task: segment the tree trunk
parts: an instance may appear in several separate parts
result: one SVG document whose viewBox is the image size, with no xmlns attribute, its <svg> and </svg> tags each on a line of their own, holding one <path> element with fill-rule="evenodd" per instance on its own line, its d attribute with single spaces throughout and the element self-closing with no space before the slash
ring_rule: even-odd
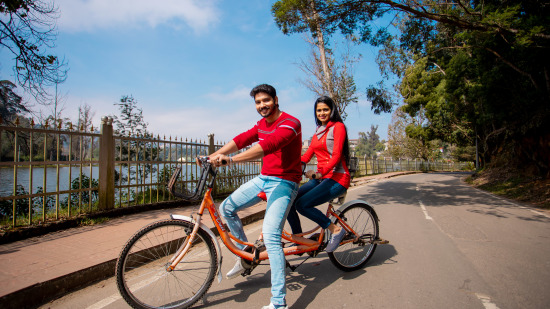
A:
<svg viewBox="0 0 550 309">
<path fill-rule="evenodd" d="M 331 75 L 326 57 L 326 52 L 325 47 L 324 36 L 321 25 L 319 24 L 319 20 L 318 13 L 315 7 L 315 4 L 313 0 L 311 0 L 310 3 L 312 10 L 313 15 L 313 19 L 315 23 L 315 28 L 316 32 L 317 40 L 316 44 L 319 49 L 323 71 L 325 79 L 323 86 L 330 97 L 333 98 L 335 97 L 333 91 Z"/>
</svg>

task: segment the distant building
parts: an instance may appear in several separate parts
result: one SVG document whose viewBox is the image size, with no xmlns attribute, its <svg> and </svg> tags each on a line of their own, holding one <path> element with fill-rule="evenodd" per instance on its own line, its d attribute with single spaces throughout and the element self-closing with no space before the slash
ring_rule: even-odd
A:
<svg viewBox="0 0 550 309">
<path fill-rule="evenodd" d="M 349 143 L 350 151 L 352 151 L 353 152 L 357 146 L 359 140 L 357 139 L 348 139 Z"/>
<path fill-rule="evenodd" d="M 309 147 L 309 146 L 311 143 L 311 139 L 307 139 L 309 140 L 303 140 L 302 143 L 302 155 L 305 154 L 305 153 Z"/>
</svg>

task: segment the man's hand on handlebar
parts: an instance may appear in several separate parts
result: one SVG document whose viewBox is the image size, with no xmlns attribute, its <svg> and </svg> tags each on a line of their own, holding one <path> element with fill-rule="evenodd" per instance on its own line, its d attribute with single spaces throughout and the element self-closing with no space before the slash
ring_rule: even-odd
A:
<svg viewBox="0 0 550 309">
<path fill-rule="evenodd" d="M 215 154 L 217 155 L 210 156 L 210 163 L 215 167 L 225 166 L 229 164 L 231 162 L 231 158 L 229 156 L 222 154 Z"/>
</svg>

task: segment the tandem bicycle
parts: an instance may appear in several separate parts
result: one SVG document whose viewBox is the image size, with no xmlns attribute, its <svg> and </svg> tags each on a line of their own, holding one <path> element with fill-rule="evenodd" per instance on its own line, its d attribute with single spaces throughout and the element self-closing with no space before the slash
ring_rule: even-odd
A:
<svg viewBox="0 0 550 309">
<path fill-rule="evenodd" d="M 209 162 L 207 157 L 200 157 L 201 173 L 194 191 L 187 190 L 178 179 L 181 169 L 177 168 L 169 181 L 168 188 L 173 195 L 188 201 L 198 201 L 202 198 L 198 211 L 190 217 L 174 214 L 168 219 L 157 221 L 142 228 L 131 237 L 122 249 L 116 264 L 116 280 L 118 289 L 127 303 L 134 308 L 189 308 L 205 295 L 216 277 L 221 281 L 222 252 L 217 236 L 202 222 L 204 213 L 209 214 L 220 237 L 222 243 L 234 254 L 240 257 L 244 270 L 243 276 L 250 275 L 254 269 L 269 258 L 261 237 L 254 243 L 244 242 L 234 237 L 223 223 L 212 198 L 212 192 L 218 172 Z M 378 244 L 388 243 L 379 237 L 378 217 L 373 207 L 361 200 L 353 200 L 344 203 L 345 194 L 329 203 L 326 215 L 347 231 L 336 251 L 327 253 L 333 265 L 344 271 L 352 271 L 363 267 L 373 255 Z M 325 230 L 318 227 L 300 234 L 290 234 L 283 230 L 282 237 L 284 256 L 308 254 L 298 266 L 292 266 L 287 260 L 287 266 L 293 271 L 311 257 L 315 257 L 326 248 L 327 239 Z M 234 242 L 247 246 L 244 250 L 239 249 Z"/>
</svg>

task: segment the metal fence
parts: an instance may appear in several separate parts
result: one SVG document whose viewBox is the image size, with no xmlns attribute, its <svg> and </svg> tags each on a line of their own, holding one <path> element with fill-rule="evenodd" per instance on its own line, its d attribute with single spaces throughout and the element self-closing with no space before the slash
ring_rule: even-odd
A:
<svg viewBox="0 0 550 309">
<path fill-rule="evenodd" d="M 61 130 L 61 123 L 56 127 L 50 128 L 47 122 L 43 128 L 33 128 L 35 124 L 31 122 L 31 128 L 18 127 L 16 119 L 16 126 L 0 126 L 0 164 L 1 178 L 0 211 L 1 225 L 16 225 L 23 221 L 28 224 L 46 221 L 53 218 L 58 219 L 63 216 L 72 216 L 92 208 L 93 197 L 97 189 L 92 181 L 94 174 L 93 166 L 97 164 L 97 142 L 100 137 L 97 133 L 69 129 Z M 79 174 L 73 179 L 73 173 Z M 64 183 L 65 177 L 70 182 Z"/>
<path fill-rule="evenodd" d="M 412 159 L 375 158 L 367 158 L 366 156 L 362 158 L 354 158 L 357 162 L 357 168 L 356 177 L 384 173 L 404 171 L 450 171 L 471 170 L 475 167 L 472 162 L 457 162 L 446 160 L 434 160 Z"/>
<path fill-rule="evenodd" d="M 175 199 L 166 189 L 166 185 L 176 167 L 181 167 L 183 183 L 189 190 L 193 189 L 199 171 L 193 158 L 211 153 L 224 144 L 214 142 L 214 135 L 209 135 L 206 141 L 159 137 L 122 137 L 114 134 L 112 118 L 103 117 L 99 132 L 88 132 L 83 128 L 73 128 L 70 124 L 61 130 L 61 122 L 54 127 L 45 126 L 38 128 L 32 123 L 27 127 L 0 125 L 0 227 L 31 225 L 77 216 L 81 214 L 99 212 L 111 209 L 158 203 Z M 416 160 L 405 160 L 354 158 L 357 169 L 355 177 L 396 171 L 417 170 L 425 171 L 434 170 L 446 171 L 467 169 L 471 163 L 435 162 Z M 228 194 L 245 182 L 258 175 L 261 168 L 261 161 L 253 161 L 220 169 L 214 195 Z M 315 162 L 310 162 L 309 168 L 315 168 Z"/>
<path fill-rule="evenodd" d="M 214 141 L 214 135 L 209 135 L 207 140 L 186 140 L 169 137 L 124 137 L 115 135 L 111 118 L 103 117 L 99 132 L 87 132 L 82 128 L 74 128 L 70 126 L 61 130 L 61 122 L 55 127 L 45 126 L 38 128 L 31 122 L 30 128 L 19 127 L 17 120 L 15 126 L 0 126 L 0 227 L 31 225 L 117 208 L 156 203 L 175 199 L 166 189 L 166 185 L 176 167 L 181 167 L 185 185 L 192 188 L 199 172 L 194 160 L 196 156 L 209 154 L 223 145 Z M 221 168 L 214 194 L 226 194 L 260 173 L 260 161 L 236 164 L 231 168 Z"/>
</svg>

